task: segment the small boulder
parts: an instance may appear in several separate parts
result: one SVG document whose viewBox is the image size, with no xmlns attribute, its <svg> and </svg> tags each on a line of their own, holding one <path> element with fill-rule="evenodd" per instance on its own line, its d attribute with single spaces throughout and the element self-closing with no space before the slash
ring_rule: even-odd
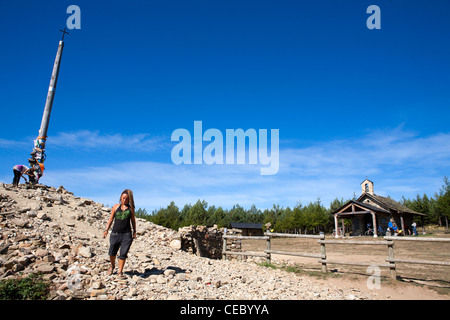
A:
<svg viewBox="0 0 450 320">
<path fill-rule="evenodd" d="M 180 250 L 181 248 L 181 241 L 179 239 L 175 239 L 171 241 L 169 245 L 172 249 L 176 250 Z"/>
<path fill-rule="evenodd" d="M 78 250 L 78 255 L 82 255 L 80 256 L 87 258 L 91 258 L 92 256 L 91 248 L 88 246 L 80 246 Z"/>
</svg>

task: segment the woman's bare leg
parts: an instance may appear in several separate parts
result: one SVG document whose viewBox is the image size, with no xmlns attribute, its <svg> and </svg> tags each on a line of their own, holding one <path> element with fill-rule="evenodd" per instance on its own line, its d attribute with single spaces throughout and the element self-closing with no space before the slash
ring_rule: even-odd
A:
<svg viewBox="0 0 450 320">
<path fill-rule="evenodd" d="M 111 264 L 110 268 L 108 272 L 110 274 L 112 274 L 114 270 L 115 266 L 115 264 L 116 256 L 110 256 L 110 260 Z"/>
<path fill-rule="evenodd" d="M 124 274 L 121 272 L 123 272 L 124 264 L 125 266 L 126 259 L 120 259 L 119 257 L 119 267 L 118 274 L 120 275 Z"/>
</svg>

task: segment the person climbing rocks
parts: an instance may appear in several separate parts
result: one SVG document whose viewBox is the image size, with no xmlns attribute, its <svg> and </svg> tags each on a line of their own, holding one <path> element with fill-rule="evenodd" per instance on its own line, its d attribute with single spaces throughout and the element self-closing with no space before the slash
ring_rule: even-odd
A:
<svg viewBox="0 0 450 320">
<path fill-rule="evenodd" d="M 18 187 L 20 180 L 21 177 L 24 178 L 25 182 L 27 182 L 27 180 L 25 176 L 23 175 L 28 174 L 29 170 L 29 169 L 27 166 L 23 165 L 15 165 L 13 168 L 14 177 L 13 180 L 13 187 Z"/>
<path fill-rule="evenodd" d="M 119 251 L 119 261 L 118 276 L 123 278 L 123 269 L 132 243 L 136 236 L 136 230 L 135 209 L 133 193 L 130 189 L 125 189 L 121 194 L 119 201 L 120 203 L 113 206 L 110 217 L 108 221 L 106 229 L 102 237 L 106 238 L 109 229 L 114 220 L 114 224 L 110 236 L 110 245 L 109 250 L 110 262 L 111 264 L 107 274 L 113 274 L 115 267 L 116 256 Z M 131 231 L 131 227 L 133 228 L 133 232 Z"/>
</svg>

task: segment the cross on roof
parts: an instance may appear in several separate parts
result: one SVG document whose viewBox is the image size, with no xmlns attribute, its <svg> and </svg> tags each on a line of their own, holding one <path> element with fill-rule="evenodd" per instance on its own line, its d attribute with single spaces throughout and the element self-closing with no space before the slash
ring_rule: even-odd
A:
<svg viewBox="0 0 450 320">
<path fill-rule="evenodd" d="M 70 33 L 66 32 L 66 28 L 63 29 L 65 30 L 60 30 L 62 29 L 58 30 L 64 33 L 63 34 L 61 41 L 65 40 L 64 39 L 65 34 L 69 34 Z"/>
</svg>

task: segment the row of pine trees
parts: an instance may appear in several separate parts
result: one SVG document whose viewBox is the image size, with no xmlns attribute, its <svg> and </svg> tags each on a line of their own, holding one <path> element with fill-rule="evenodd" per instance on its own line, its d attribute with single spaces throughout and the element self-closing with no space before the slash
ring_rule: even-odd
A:
<svg viewBox="0 0 450 320">
<path fill-rule="evenodd" d="M 173 201 L 165 208 L 156 209 L 149 215 L 145 209 L 137 209 L 136 216 L 145 219 L 162 226 L 176 230 L 183 226 L 195 225 L 229 227 L 231 222 L 259 223 L 264 225 L 270 222 L 274 232 L 302 233 L 313 234 L 320 232 L 330 233 L 334 230 L 334 220 L 331 213 L 351 199 L 336 199 L 331 202 L 329 207 L 325 207 L 319 199 L 306 205 L 299 203 L 293 208 L 275 205 L 270 209 L 260 210 L 254 205 L 248 210 L 237 204 L 230 209 L 225 209 L 221 207 L 211 206 L 204 200 L 199 200 L 193 205 L 187 204 L 180 210 Z M 400 202 L 411 209 L 426 215 L 421 222 L 425 225 L 439 225 L 448 227 L 448 220 L 450 216 L 450 182 L 446 176 L 442 188 L 431 197 L 425 194 L 416 196 L 413 200 L 403 198 Z"/>
</svg>

